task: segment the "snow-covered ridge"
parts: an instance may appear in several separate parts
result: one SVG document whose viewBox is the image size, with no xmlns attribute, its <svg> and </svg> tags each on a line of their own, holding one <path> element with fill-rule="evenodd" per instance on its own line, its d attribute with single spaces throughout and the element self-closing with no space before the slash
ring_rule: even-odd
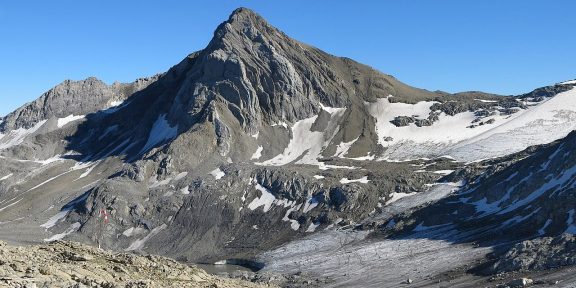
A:
<svg viewBox="0 0 576 288">
<path fill-rule="evenodd" d="M 486 119 L 494 119 L 493 123 L 469 127 L 477 117 L 473 112 L 464 112 L 451 116 L 441 113 L 438 120 L 433 125 L 420 127 L 413 125 L 398 127 L 389 122 L 397 116 L 410 115 L 427 116 L 434 102 L 423 101 L 415 104 L 391 103 L 386 99 L 380 99 L 373 103 L 366 103 L 369 112 L 376 120 L 376 127 L 379 143 L 388 148 L 380 160 L 400 160 L 437 157 L 443 155 L 449 155 L 457 160 L 466 162 L 507 155 L 520 151 L 530 146 L 548 143 L 566 136 L 571 131 L 576 128 L 576 89 L 572 89 L 545 100 L 537 104 L 510 115 L 498 113 Z"/>
</svg>

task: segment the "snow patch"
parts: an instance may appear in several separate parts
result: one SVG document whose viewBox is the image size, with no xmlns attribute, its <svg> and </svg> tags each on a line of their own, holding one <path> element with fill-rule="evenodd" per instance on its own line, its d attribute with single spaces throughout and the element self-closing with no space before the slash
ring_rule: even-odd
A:
<svg viewBox="0 0 576 288">
<path fill-rule="evenodd" d="M 274 195 L 267 189 L 259 184 L 255 184 L 255 188 L 261 192 L 261 196 L 254 199 L 248 206 L 249 210 L 254 210 L 261 206 L 264 206 L 263 209 L 264 212 L 268 212 L 272 205 L 276 199 Z"/>
<path fill-rule="evenodd" d="M 117 100 L 115 101 L 113 101 L 111 102 L 109 107 L 111 108 L 114 107 L 121 105 L 123 102 L 124 101 Z"/>
<path fill-rule="evenodd" d="M 317 198 L 313 197 L 311 197 L 305 204 L 303 209 L 303 213 L 306 213 L 310 211 L 316 207 L 319 203 L 320 202 Z"/>
<path fill-rule="evenodd" d="M 7 175 L 2 177 L 1 179 L 0 177 L 0 181 L 1 181 L 5 180 L 9 178 L 14 174 L 12 173 L 11 173 Z"/>
<path fill-rule="evenodd" d="M 226 175 L 220 168 L 215 168 L 217 169 L 212 170 L 209 174 L 213 176 L 217 181 Z"/>
<path fill-rule="evenodd" d="M 171 127 L 166 119 L 166 114 L 162 114 L 154 123 L 149 135 L 147 142 L 141 150 L 139 154 L 146 152 L 158 144 L 177 137 L 178 125 Z"/>
<path fill-rule="evenodd" d="M 311 223 L 308 228 L 307 228 L 305 232 L 308 233 L 310 233 L 315 232 L 316 228 L 321 225 L 319 224 Z"/>
<path fill-rule="evenodd" d="M 271 127 L 280 126 L 286 128 L 284 129 L 288 129 L 288 124 L 286 122 L 282 121 L 280 122 L 274 123 L 270 125 Z"/>
<path fill-rule="evenodd" d="M 46 119 L 35 124 L 32 128 L 28 129 L 21 128 L 14 130 L 10 131 L 6 134 L 0 134 L 0 150 L 12 147 L 18 145 L 22 143 L 26 137 L 34 133 L 42 126 L 46 123 Z"/>
<path fill-rule="evenodd" d="M 351 147 L 359 138 L 360 137 L 358 137 L 353 140 L 349 142 L 343 142 L 337 145 L 336 149 L 336 153 L 333 155 L 336 157 L 344 157 L 348 152 L 348 151 Z"/>
<path fill-rule="evenodd" d="M 189 187 L 190 186 L 187 186 L 183 187 L 181 190 L 180 188 L 180 193 L 184 195 L 186 195 L 190 194 Z"/>
<path fill-rule="evenodd" d="M 177 181 L 182 179 L 188 175 L 188 172 L 182 172 L 178 174 L 174 177 L 174 181 Z"/>
<path fill-rule="evenodd" d="M 575 219 L 574 218 L 575 211 L 576 210 L 572 209 L 568 212 L 569 216 L 566 223 L 568 228 L 566 229 L 565 233 L 576 234 L 576 226 L 574 222 Z"/>
<path fill-rule="evenodd" d="M 125 237 L 130 237 L 142 234 L 146 231 L 144 228 L 138 227 L 132 227 L 130 228 L 129 228 L 122 233 Z"/>
<path fill-rule="evenodd" d="M 282 220 L 286 222 L 290 222 L 291 229 L 295 230 L 293 231 L 298 231 L 300 227 L 300 225 L 298 221 L 288 218 L 292 211 L 296 211 L 300 209 L 301 208 L 301 204 L 294 206 L 287 210 Z"/>
<path fill-rule="evenodd" d="M 86 118 L 85 117 L 85 115 L 76 115 L 70 114 L 70 115 L 63 118 L 58 118 L 57 123 L 57 127 L 60 128 L 64 127 L 66 124 Z"/>
<path fill-rule="evenodd" d="M 433 173 L 444 175 L 448 175 L 454 172 L 454 170 L 436 170 L 438 171 L 433 171 Z"/>
<path fill-rule="evenodd" d="M 102 140 L 105 137 L 111 133 L 116 131 L 119 127 L 118 125 L 114 125 L 109 127 L 102 133 L 103 134 L 99 136 L 98 140 Z"/>
<path fill-rule="evenodd" d="M 386 204 L 390 204 L 399 200 L 405 197 L 410 196 L 417 194 L 416 192 L 412 193 L 407 193 L 395 192 L 391 194 L 391 198 L 386 202 Z"/>
<path fill-rule="evenodd" d="M 263 146 L 259 146 L 255 152 L 251 157 L 251 160 L 258 159 L 262 156 Z"/>
<path fill-rule="evenodd" d="M 145 244 L 148 240 L 156 235 L 168 226 L 166 224 L 162 224 L 161 226 L 155 228 L 147 235 L 144 238 L 136 240 L 137 241 L 132 242 L 130 246 L 129 247 L 125 249 L 125 251 L 129 251 L 140 250 L 144 247 Z"/>
<path fill-rule="evenodd" d="M 44 224 L 40 225 L 40 227 L 47 229 L 51 228 L 56 225 L 59 221 L 65 218 L 76 206 L 78 204 L 86 200 L 89 195 L 89 193 L 85 193 L 82 196 L 70 202 L 63 207 L 60 212 L 48 219 Z"/>
<path fill-rule="evenodd" d="M 56 223 L 67 216 L 70 211 L 71 210 L 64 210 L 57 213 L 57 214 L 48 219 L 48 221 L 41 225 L 39 226 L 48 229 L 56 225 Z"/>
<path fill-rule="evenodd" d="M 337 169 L 343 169 L 352 170 L 357 169 L 360 167 L 350 166 L 343 166 L 326 164 L 322 162 L 319 162 L 318 165 L 320 170 Z"/>
<path fill-rule="evenodd" d="M 485 103 L 496 103 L 499 101 L 493 100 L 478 99 L 474 99 L 474 100 L 479 101 Z"/>
<path fill-rule="evenodd" d="M 345 184 L 351 183 L 355 183 L 356 182 L 365 184 L 369 182 L 368 177 L 366 176 L 363 177 L 358 179 L 354 179 L 342 178 L 340 181 L 340 183 Z"/>
<path fill-rule="evenodd" d="M 89 167 L 87 167 L 89 168 L 85 170 L 76 180 L 82 179 L 83 178 L 89 175 L 96 166 L 97 165 L 93 165 Z"/>
<path fill-rule="evenodd" d="M 77 231 L 81 226 L 82 225 L 78 222 L 74 222 L 76 223 L 71 224 L 69 228 L 65 231 L 62 233 L 53 235 L 52 237 L 44 239 L 45 242 L 51 242 L 61 240 L 68 235 Z"/>
<path fill-rule="evenodd" d="M 576 84 L 576 80 L 569 80 L 571 81 L 566 81 L 558 84 L 565 85 Z"/>
</svg>

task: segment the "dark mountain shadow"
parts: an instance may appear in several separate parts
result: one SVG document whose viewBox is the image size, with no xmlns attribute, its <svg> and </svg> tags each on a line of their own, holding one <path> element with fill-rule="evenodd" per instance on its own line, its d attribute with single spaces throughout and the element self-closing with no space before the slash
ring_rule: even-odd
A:
<svg viewBox="0 0 576 288">
<path fill-rule="evenodd" d="M 470 179 L 469 184 L 447 197 L 424 207 L 418 207 L 394 217 L 392 224 L 402 223 L 401 228 L 390 229 L 392 225 L 388 222 L 380 226 L 376 237 L 382 236 L 394 239 L 427 239 L 447 241 L 453 243 L 474 243 L 479 246 L 487 247 L 494 246 L 504 246 L 526 240 L 544 236 L 551 237 L 564 234 L 575 221 L 571 216 L 576 206 L 576 156 L 571 153 L 576 145 L 576 132 L 572 132 L 566 137 L 550 144 L 530 147 L 522 152 L 478 164 L 482 168 Z M 517 159 L 509 163 L 505 162 L 512 159 Z"/>
<path fill-rule="evenodd" d="M 80 124 L 74 134 L 65 139 L 69 142 L 65 149 L 77 152 L 77 155 L 68 155 L 63 157 L 83 162 L 96 161 L 111 157 L 119 157 L 126 162 L 135 162 L 145 151 L 141 151 L 145 146 L 154 123 L 163 115 L 169 126 L 174 127 L 178 126 L 177 135 L 187 131 L 195 121 L 195 119 L 173 119 L 168 116 L 174 102 L 174 99 L 186 78 L 188 72 L 193 66 L 199 54 L 192 54 L 177 65 L 173 67 L 156 81 L 145 88 L 131 95 L 120 105 L 86 115 L 84 122 Z M 161 141 L 146 150 L 166 144 L 166 141 Z"/>
</svg>

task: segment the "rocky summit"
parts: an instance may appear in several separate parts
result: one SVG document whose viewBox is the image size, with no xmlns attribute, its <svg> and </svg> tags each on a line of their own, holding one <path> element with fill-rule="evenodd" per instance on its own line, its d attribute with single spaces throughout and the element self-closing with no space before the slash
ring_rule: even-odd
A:
<svg viewBox="0 0 576 288">
<path fill-rule="evenodd" d="M 127 83 L 107 84 L 93 77 L 80 81 L 67 80 L 0 120 L 0 239 L 19 246 L 2 252 L 16 260 L 0 260 L 0 281 L 22 285 L 91 285 L 99 287 L 177 287 L 184 282 L 202 287 L 248 287 L 268 284 L 291 287 L 397 287 L 401 285 L 467 287 L 576 282 L 570 271 L 575 262 L 572 234 L 576 233 L 574 186 L 576 160 L 572 152 L 576 137 L 576 80 L 552 84 L 522 95 L 504 96 L 474 91 L 453 94 L 410 87 L 395 78 L 347 58 L 333 56 L 287 36 L 251 10 L 240 7 L 216 29 L 205 49 L 190 54 L 164 73 Z M 201 263 L 231 268 L 217 276 L 211 276 L 187 264 Z M 33 253 L 38 265 L 24 267 L 21 253 Z M 58 272 L 44 274 L 41 265 Z"/>
</svg>

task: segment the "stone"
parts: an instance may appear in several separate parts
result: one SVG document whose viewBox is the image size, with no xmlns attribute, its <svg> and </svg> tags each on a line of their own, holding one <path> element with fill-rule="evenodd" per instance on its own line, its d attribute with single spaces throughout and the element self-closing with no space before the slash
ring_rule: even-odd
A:
<svg viewBox="0 0 576 288">
<path fill-rule="evenodd" d="M 533 284 L 533 280 L 529 278 L 521 278 L 519 279 L 515 279 L 505 284 L 511 288 L 514 288 L 527 287 Z"/>
</svg>

